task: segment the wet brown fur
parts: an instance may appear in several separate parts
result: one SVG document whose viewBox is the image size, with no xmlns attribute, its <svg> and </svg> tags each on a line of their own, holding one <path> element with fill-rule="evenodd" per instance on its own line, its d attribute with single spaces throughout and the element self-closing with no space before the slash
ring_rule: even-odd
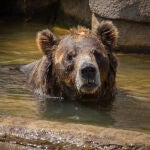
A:
<svg viewBox="0 0 150 150">
<path fill-rule="evenodd" d="M 74 72 L 69 73 L 67 70 L 63 72 L 61 71 L 60 66 L 54 65 L 57 58 L 62 64 L 64 61 L 64 56 L 65 54 L 63 50 L 61 50 L 61 40 L 62 38 L 57 40 L 53 33 L 49 30 L 45 30 L 38 33 L 37 38 L 37 43 L 39 48 L 43 51 L 45 55 L 41 59 L 26 66 L 22 69 L 28 76 L 28 81 L 32 86 L 36 92 L 44 94 L 48 94 L 51 96 L 62 96 L 67 97 L 71 96 L 70 99 L 76 99 L 81 95 L 77 91 L 74 86 L 74 81 L 73 74 Z M 89 29 L 79 26 L 70 30 L 69 34 L 63 37 L 75 38 L 80 41 L 82 39 L 86 37 L 92 38 L 98 41 L 101 48 L 101 52 L 97 52 L 105 56 L 105 57 L 99 66 L 99 68 L 102 73 L 101 79 L 102 83 L 101 87 L 94 96 L 95 96 L 100 100 L 106 100 L 104 99 L 111 100 L 115 95 L 115 88 L 116 90 L 115 81 L 117 69 L 117 60 L 112 52 L 117 42 L 118 33 L 116 27 L 110 22 L 102 22 L 98 28 L 96 33 L 92 33 Z M 71 65 L 69 69 L 74 69 Z M 63 67 L 62 70 L 66 70 Z M 95 51 L 92 52 L 95 53 Z"/>
</svg>

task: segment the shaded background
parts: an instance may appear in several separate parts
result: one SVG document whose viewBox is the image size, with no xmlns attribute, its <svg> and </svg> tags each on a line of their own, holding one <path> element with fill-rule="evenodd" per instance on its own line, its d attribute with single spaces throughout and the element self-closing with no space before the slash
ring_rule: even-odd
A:
<svg viewBox="0 0 150 150">
<path fill-rule="evenodd" d="M 6 20 L 11 19 L 19 19 L 23 21 L 45 21 L 49 22 L 54 23 L 57 21 L 61 22 L 59 21 L 65 22 L 66 20 L 71 23 L 79 24 L 83 24 L 89 26 L 91 21 L 91 15 L 89 5 L 89 1 L 87 0 L 77 0 L 73 1 L 67 0 L 43 0 L 45 1 L 38 0 L 34 1 L 30 0 L 10 0 L 8 1 L 1 1 L 0 4 L 0 17 Z"/>
</svg>

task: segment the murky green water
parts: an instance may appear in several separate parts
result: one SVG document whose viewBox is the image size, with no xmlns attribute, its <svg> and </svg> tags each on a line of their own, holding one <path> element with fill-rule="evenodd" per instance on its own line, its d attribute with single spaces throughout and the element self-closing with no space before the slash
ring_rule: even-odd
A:
<svg viewBox="0 0 150 150">
<path fill-rule="evenodd" d="M 118 87 L 119 89 L 119 93 L 115 101 L 111 107 L 107 107 L 93 106 L 87 104 L 83 104 L 76 102 L 68 102 L 57 99 L 52 99 L 54 100 L 47 99 L 44 101 L 39 100 L 29 89 L 24 76 L 18 69 L 14 69 L 16 65 L 25 64 L 36 60 L 41 57 L 41 53 L 37 49 L 35 41 L 36 32 L 42 29 L 46 28 L 50 28 L 55 31 L 57 35 L 62 35 L 67 31 L 59 27 L 51 27 L 48 25 L 41 24 L 37 23 L 7 23 L 1 22 L 0 25 L 0 116 L 15 116 L 31 118 L 38 119 L 43 119 L 50 120 L 78 122 L 88 124 L 93 124 L 105 126 L 110 126 L 118 128 L 122 128 L 134 130 L 140 130 L 146 132 L 150 132 L 150 80 L 149 76 L 150 72 L 150 56 L 142 55 L 123 55 L 119 54 L 118 56 L 120 63 L 118 71 L 117 80 Z"/>
</svg>

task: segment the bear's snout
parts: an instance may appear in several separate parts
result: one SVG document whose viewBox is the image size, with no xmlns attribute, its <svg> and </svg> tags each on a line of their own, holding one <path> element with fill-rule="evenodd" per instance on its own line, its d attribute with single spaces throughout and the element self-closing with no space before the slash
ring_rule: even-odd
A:
<svg viewBox="0 0 150 150">
<path fill-rule="evenodd" d="M 96 75 L 96 68 L 93 64 L 89 63 L 84 63 L 81 67 L 80 71 L 81 75 L 81 77 L 85 79 L 86 80 L 90 81 L 95 79 Z"/>
<path fill-rule="evenodd" d="M 78 59 L 78 63 L 77 72 L 75 79 L 76 77 L 75 82 L 76 80 L 76 86 L 79 92 L 85 94 L 83 93 L 90 94 L 95 93 L 97 91 L 101 84 L 99 83 L 101 83 L 100 78 L 100 70 L 99 72 L 98 66 L 94 58 L 92 59 L 90 55 L 87 54 L 83 54 L 85 55 L 81 55 Z"/>
<path fill-rule="evenodd" d="M 96 92 L 96 91 L 100 85 L 99 79 L 97 78 L 100 78 L 98 71 L 96 67 L 93 63 L 83 63 L 81 66 L 80 73 L 80 77 L 82 82 L 81 83 L 80 92 L 85 93 L 91 94 L 92 93 Z"/>
</svg>

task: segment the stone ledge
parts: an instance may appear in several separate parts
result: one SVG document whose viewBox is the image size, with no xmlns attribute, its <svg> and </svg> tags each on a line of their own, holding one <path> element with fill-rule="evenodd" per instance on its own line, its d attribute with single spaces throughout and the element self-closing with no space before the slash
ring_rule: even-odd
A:
<svg viewBox="0 0 150 150">
<path fill-rule="evenodd" d="M 100 127 L 96 126 L 68 123 L 56 122 L 40 120 L 25 119 L 19 118 L 4 118 L 0 117 L 0 141 L 5 142 L 11 142 L 27 146 L 38 147 L 43 148 L 64 149 L 85 150 L 105 149 L 132 149 L 136 148 L 139 149 L 150 149 L 150 135 L 140 132 L 126 130 L 110 128 Z"/>
<path fill-rule="evenodd" d="M 110 19 L 121 19 L 130 21 L 145 22 L 150 23 L 150 1 L 148 0 L 141 1 L 139 0 L 127 0 L 129 1 L 124 0 L 120 1 L 122 0 L 89 0 L 90 10 L 91 8 L 92 13 L 94 13 L 102 17 Z"/>
</svg>

